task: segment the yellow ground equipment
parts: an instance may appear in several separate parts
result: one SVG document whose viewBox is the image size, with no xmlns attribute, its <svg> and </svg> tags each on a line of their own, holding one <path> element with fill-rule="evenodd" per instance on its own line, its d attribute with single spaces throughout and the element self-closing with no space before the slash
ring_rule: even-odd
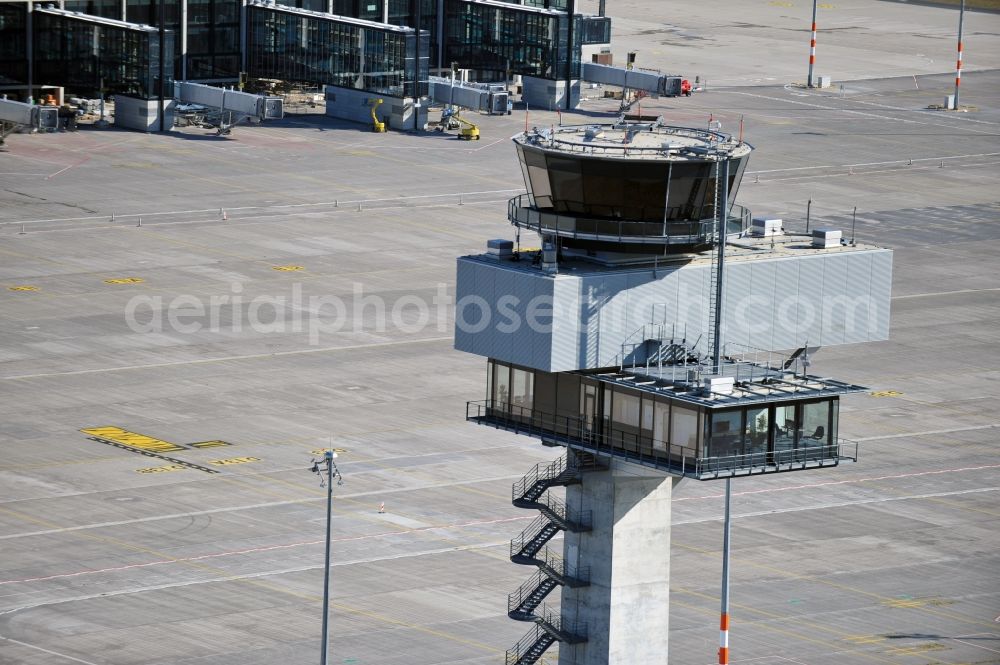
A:
<svg viewBox="0 0 1000 665">
<path fill-rule="evenodd" d="M 458 111 L 447 107 L 442 113 L 442 117 L 437 129 L 439 131 L 459 129 L 458 138 L 465 140 L 480 140 L 480 131 L 478 125 L 471 123 L 460 116 Z"/>
<path fill-rule="evenodd" d="M 376 113 L 376 109 L 383 103 L 383 99 L 379 98 L 373 98 L 369 100 L 371 107 L 371 114 L 373 122 L 373 132 L 382 133 L 387 131 L 386 124 L 378 119 Z"/>
<path fill-rule="evenodd" d="M 465 140 L 480 140 L 480 131 L 479 126 L 468 121 L 456 114 L 454 118 L 459 121 L 462 125 L 459 131 L 458 138 Z"/>
</svg>

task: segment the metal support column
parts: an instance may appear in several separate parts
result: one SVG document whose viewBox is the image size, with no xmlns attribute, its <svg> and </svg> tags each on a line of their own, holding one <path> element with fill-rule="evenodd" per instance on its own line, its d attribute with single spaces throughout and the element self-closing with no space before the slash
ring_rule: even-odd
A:
<svg viewBox="0 0 1000 665">
<path fill-rule="evenodd" d="M 817 27 L 816 23 L 817 17 L 817 0 L 813 0 L 810 49 L 808 75 L 807 82 L 807 87 L 813 87 L 813 78 L 816 47 L 816 41 Z"/>
<path fill-rule="evenodd" d="M 161 132 L 165 131 L 165 101 L 164 97 L 165 91 L 165 26 L 165 0 L 159 0 L 158 5 L 158 25 L 159 43 L 158 47 L 159 57 L 159 69 L 158 73 L 159 81 L 158 99 L 159 131 Z"/>
<path fill-rule="evenodd" d="M 322 624 L 322 646 L 321 665 L 327 665 L 329 654 L 329 641 L 328 637 L 329 621 L 329 588 L 331 549 L 332 486 L 333 472 L 332 451 L 325 451 L 324 456 L 327 466 L 327 496 L 324 579 L 323 619 Z"/>
<path fill-rule="evenodd" d="M 320 476 L 321 487 L 325 485 L 327 492 L 326 532 L 325 551 L 323 611 L 321 657 L 321 665 L 327 665 L 329 658 L 329 589 L 331 546 L 332 487 L 334 479 L 337 479 L 338 485 L 343 483 L 342 477 L 334 461 L 336 454 L 331 450 L 325 450 L 322 463 L 326 465 L 324 469 L 314 460 L 310 470 Z"/>
<path fill-rule="evenodd" d="M 181 64 L 181 81 L 187 81 L 187 64 L 188 57 L 187 53 L 188 47 L 188 28 L 187 24 L 188 12 L 188 0 L 181 0 L 180 9 L 180 38 L 181 42 L 180 46 Z"/>
<path fill-rule="evenodd" d="M 27 4 L 26 32 L 27 56 L 27 84 L 28 88 L 26 102 L 30 104 L 34 103 L 33 92 L 33 66 L 34 62 L 33 41 L 33 0 L 29 0 Z"/>
<path fill-rule="evenodd" d="M 567 29 L 567 60 L 566 83 L 566 110 L 572 110 L 572 82 L 574 74 L 574 64 L 575 44 L 574 23 L 576 0 L 568 0 L 567 11 L 568 26 Z"/>
<path fill-rule="evenodd" d="M 731 504 L 731 478 L 726 478 L 723 558 L 720 631 L 720 645 L 718 653 L 718 658 L 719 665 L 728 665 L 729 661 L 729 592 L 730 582 L 729 578 L 730 558 Z"/>
<path fill-rule="evenodd" d="M 443 68 L 445 35 L 444 33 L 445 19 L 445 11 L 444 0 L 438 0 L 437 5 L 436 23 L 437 27 L 437 61 L 436 66 L 439 72 Z"/>
<path fill-rule="evenodd" d="M 247 0 L 242 0 L 240 11 L 240 30 L 241 52 L 241 72 L 248 72 L 248 50 L 249 44 L 248 15 Z"/>
<path fill-rule="evenodd" d="M 965 5 L 965 0 L 961 0 L 960 15 L 958 33 L 958 48 L 954 102 L 954 109 L 957 110 L 959 105 L 961 74 L 963 54 L 963 46 L 962 41 Z"/>
</svg>

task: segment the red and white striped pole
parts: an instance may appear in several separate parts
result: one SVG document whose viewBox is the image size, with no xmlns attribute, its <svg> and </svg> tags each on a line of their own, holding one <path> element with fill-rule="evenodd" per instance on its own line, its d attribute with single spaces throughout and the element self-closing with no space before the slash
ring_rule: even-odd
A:
<svg viewBox="0 0 1000 665">
<path fill-rule="evenodd" d="M 813 81 L 816 47 L 817 25 L 817 0 L 813 0 L 810 49 L 808 75 L 807 82 L 807 87 L 813 87 Z"/>
<path fill-rule="evenodd" d="M 723 572 L 721 602 L 720 645 L 718 654 L 719 658 L 718 665 L 729 665 L 729 591 L 730 543 L 731 519 L 730 515 L 731 493 L 731 478 L 726 478 L 725 507 L 723 560 Z"/>
<path fill-rule="evenodd" d="M 954 108 L 956 111 L 959 107 L 959 91 L 961 80 L 961 75 L 963 52 L 962 35 L 964 18 L 965 0 L 961 0 L 960 15 L 958 34 L 958 49 L 955 87 L 954 104 Z"/>
</svg>

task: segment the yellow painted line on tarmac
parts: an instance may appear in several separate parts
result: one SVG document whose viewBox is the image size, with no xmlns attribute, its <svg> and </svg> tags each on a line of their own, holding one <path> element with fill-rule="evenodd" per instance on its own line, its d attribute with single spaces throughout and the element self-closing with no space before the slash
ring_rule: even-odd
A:
<svg viewBox="0 0 1000 665">
<path fill-rule="evenodd" d="M 898 391 L 892 390 L 883 390 L 881 391 L 874 391 L 869 393 L 871 396 L 879 398 L 888 397 L 901 397 L 904 393 Z"/>
<path fill-rule="evenodd" d="M 886 653 L 895 656 L 915 656 L 928 652 L 949 649 L 949 647 L 941 643 L 935 642 L 906 646 L 894 647 L 886 650 Z"/>
<path fill-rule="evenodd" d="M 305 269 L 303 266 L 293 265 L 284 265 L 282 266 L 273 266 L 272 270 L 284 272 L 293 272 L 302 271 Z"/>
<path fill-rule="evenodd" d="M 196 442 L 188 445 L 193 448 L 210 448 L 226 446 L 230 446 L 231 444 L 225 441 L 219 440 L 211 440 L 207 441 Z"/>
<path fill-rule="evenodd" d="M 317 456 L 323 456 L 328 450 L 338 454 L 348 452 L 348 449 L 338 448 L 324 448 L 322 449 L 314 449 L 310 451 L 310 454 Z"/>
<path fill-rule="evenodd" d="M 16 285 L 14 286 L 7 287 L 8 290 L 17 292 L 19 291 L 23 292 L 40 291 L 39 287 L 31 285 Z"/>
<path fill-rule="evenodd" d="M 80 431 L 95 438 L 140 450 L 160 453 L 184 450 L 183 446 L 152 437 L 116 427 L 109 426 L 93 428 L 81 429 Z"/>
<path fill-rule="evenodd" d="M 184 470 L 189 467 L 178 464 L 165 465 L 167 466 L 141 468 L 136 470 L 137 473 L 150 474 L 168 472 Z"/>
<path fill-rule="evenodd" d="M 123 278 L 115 278 L 102 280 L 107 284 L 111 285 L 130 284 L 135 284 L 142 283 L 145 281 L 143 278 L 133 277 L 127 277 Z"/>
<path fill-rule="evenodd" d="M 260 461 L 262 458 L 245 456 L 246 457 L 239 457 L 207 461 L 210 464 L 220 466 L 224 466 L 248 463 Z"/>
<path fill-rule="evenodd" d="M 845 641 L 860 645 L 867 644 L 872 644 L 884 641 L 888 638 L 882 635 L 852 635 L 843 638 Z"/>
</svg>

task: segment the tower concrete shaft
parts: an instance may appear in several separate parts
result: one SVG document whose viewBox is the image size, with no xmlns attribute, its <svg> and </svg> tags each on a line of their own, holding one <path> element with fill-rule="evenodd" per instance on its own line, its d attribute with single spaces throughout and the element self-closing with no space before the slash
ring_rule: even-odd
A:
<svg viewBox="0 0 1000 665">
<path fill-rule="evenodd" d="M 584 643 L 560 646 L 559 665 L 607 665 L 611 663 L 666 663 L 668 649 L 671 506 L 672 490 L 679 478 L 614 459 L 608 469 L 584 474 L 581 483 L 566 488 L 567 506 L 592 511 L 593 530 L 579 533 L 565 533 L 564 556 L 569 564 L 590 570 L 590 584 L 585 587 L 562 587 L 562 612 L 564 617 L 588 626 L 588 640 Z"/>
</svg>

